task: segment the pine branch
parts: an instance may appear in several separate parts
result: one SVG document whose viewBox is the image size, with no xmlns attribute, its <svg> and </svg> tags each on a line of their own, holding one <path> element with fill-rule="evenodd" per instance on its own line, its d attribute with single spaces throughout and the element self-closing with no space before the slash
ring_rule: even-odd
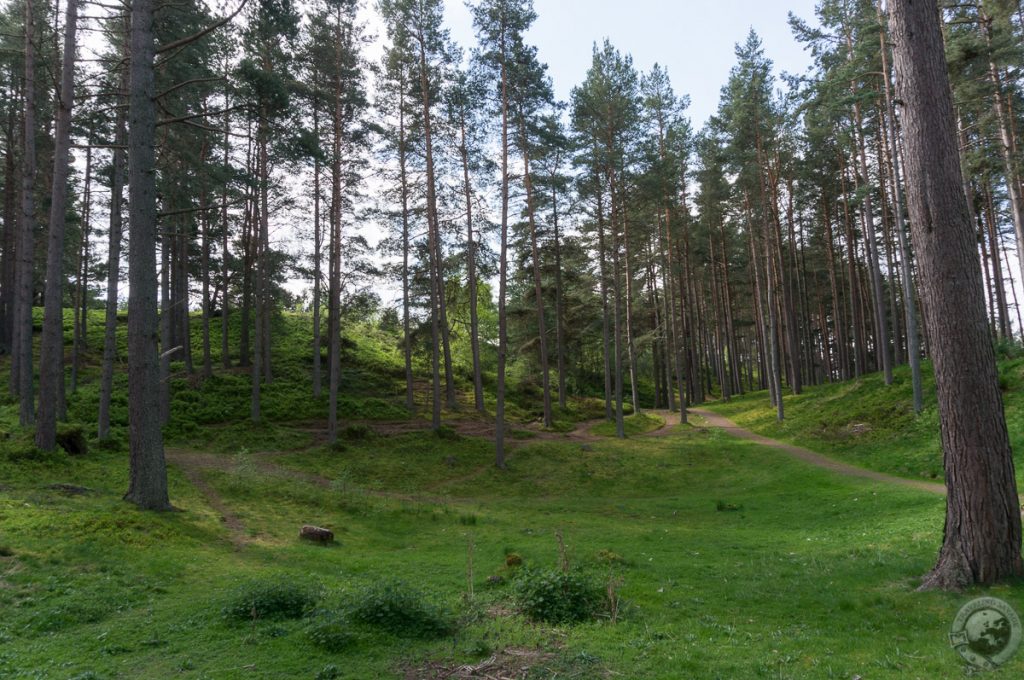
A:
<svg viewBox="0 0 1024 680">
<path fill-rule="evenodd" d="M 198 40 L 231 21 L 234 17 L 238 15 L 245 6 L 248 0 L 242 0 L 237 9 L 231 14 L 190 36 L 185 37 L 162 46 L 155 51 L 155 54 L 161 54 L 165 52 L 178 49 Z"/>
</svg>

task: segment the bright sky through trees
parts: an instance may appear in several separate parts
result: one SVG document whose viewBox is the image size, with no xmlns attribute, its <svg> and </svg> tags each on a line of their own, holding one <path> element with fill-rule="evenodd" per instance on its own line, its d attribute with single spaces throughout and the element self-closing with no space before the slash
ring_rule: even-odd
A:
<svg viewBox="0 0 1024 680">
<path fill-rule="evenodd" d="M 786 20 L 789 12 L 806 19 L 814 18 L 814 0 L 791 0 L 786 2 L 749 0 L 716 0 L 712 2 L 696 2 L 685 0 L 534 0 L 537 19 L 527 38 L 538 47 L 540 60 L 548 65 L 557 98 L 567 100 L 573 87 L 582 81 L 591 63 L 592 45 L 606 37 L 619 49 L 632 55 L 637 67 L 646 72 L 656 62 L 666 67 L 678 89 L 691 97 L 690 115 L 698 128 L 715 110 L 719 100 L 719 92 L 735 62 L 734 45 L 744 40 L 750 28 L 754 28 L 762 38 L 767 56 L 775 62 L 777 72 L 802 73 L 810 64 L 810 57 L 793 38 Z M 461 0 L 446 0 L 446 18 L 454 39 L 461 45 L 474 45 L 470 13 Z"/>
</svg>

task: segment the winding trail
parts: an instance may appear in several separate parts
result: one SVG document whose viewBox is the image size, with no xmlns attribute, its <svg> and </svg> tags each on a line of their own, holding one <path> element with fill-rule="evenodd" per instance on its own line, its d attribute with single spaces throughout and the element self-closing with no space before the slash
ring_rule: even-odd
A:
<svg viewBox="0 0 1024 680">
<path fill-rule="evenodd" d="M 238 549 L 252 541 L 245 525 L 239 516 L 234 513 L 216 490 L 206 480 L 203 473 L 208 470 L 232 472 L 238 468 L 238 462 L 234 457 L 176 448 L 166 448 L 166 460 L 178 468 L 217 514 L 228 532 L 231 543 Z M 523 425 L 519 429 L 531 432 L 534 436 L 524 439 L 508 439 L 510 459 L 513 450 L 519 446 L 539 441 L 564 441 L 584 444 L 610 439 L 592 433 L 590 429 L 606 420 L 602 418 L 579 422 L 571 432 L 555 432 L 541 429 L 534 424 Z M 297 480 L 323 488 L 331 488 L 333 480 L 314 473 L 287 467 L 275 463 L 271 460 L 283 452 L 254 452 L 249 460 L 258 472 L 279 478 Z M 361 494 L 410 502 L 442 502 L 465 500 L 446 495 L 435 495 L 440 487 L 469 481 L 485 474 L 493 466 L 485 465 L 470 472 L 461 478 L 443 480 L 426 488 L 427 494 L 409 494 L 376 490 L 360 489 Z M 407 420 L 403 421 L 351 421 L 369 427 L 379 436 L 390 436 L 431 430 L 429 421 Z M 494 438 L 495 424 L 480 420 L 462 419 L 445 422 L 461 436 Z M 634 436 L 641 437 L 662 436 L 673 433 L 672 426 L 679 424 L 679 414 L 666 411 L 656 411 L 666 421 L 660 428 Z M 307 424 L 299 429 L 322 438 L 326 431 L 326 426 Z"/>
<path fill-rule="evenodd" d="M 760 445 L 779 450 L 798 460 L 843 476 L 866 479 L 879 482 L 892 484 L 940 495 L 946 495 L 946 487 L 942 484 L 898 477 L 844 463 L 798 446 L 793 445 L 763 436 L 738 426 L 732 421 L 725 417 L 704 409 L 690 407 L 688 411 L 705 419 L 710 426 L 720 429 L 735 437 L 754 442 Z"/>
<path fill-rule="evenodd" d="M 842 476 L 863 479 L 900 486 L 939 495 L 946 495 L 946 488 L 942 484 L 898 477 L 844 463 L 801 447 L 763 436 L 741 427 L 725 417 L 705 409 L 690 407 L 687 412 L 704 419 L 708 426 L 719 429 L 735 437 L 778 450 L 797 460 Z M 203 473 L 208 470 L 231 472 L 238 468 L 238 462 L 234 457 L 168 447 L 166 454 L 168 462 L 178 467 L 220 518 L 236 551 L 252 541 L 244 523 L 230 508 L 219 494 L 206 480 Z M 601 418 L 578 423 L 572 431 L 563 433 L 546 431 L 529 425 L 524 428 L 535 434 L 534 438 L 510 440 L 511 448 L 537 441 L 560 441 L 584 444 L 615 439 L 592 434 L 591 429 L 605 420 Z M 275 477 L 302 481 L 323 488 L 330 488 L 334 481 L 317 474 L 280 465 L 272 461 L 278 452 L 251 453 L 250 463 L 261 473 Z M 427 494 L 407 494 L 375 490 L 360 489 L 358 493 L 410 502 L 447 502 L 467 499 L 435 495 L 441 486 L 465 482 L 485 474 L 493 466 L 487 465 L 476 469 L 461 478 L 443 480 L 425 489 Z M 661 438 L 677 432 L 681 414 L 664 410 L 647 410 L 665 420 L 660 428 L 634 435 L 630 438 Z M 494 438 L 493 425 L 481 421 L 455 420 L 445 423 L 461 435 Z M 396 421 L 392 423 L 375 423 L 374 432 L 384 436 L 408 433 L 421 429 L 429 429 L 429 424 L 416 421 Z"/>
<path fill-rule="evenodd" d="M 194 453 L 169 448 L 165 450 L 166 461 L 179 467 L 186 478 L 199 492 L 206 502 L 219 516 L 221 521 L 228 530 L 229 539 L 236 550 L 241 549 L 250 540 L 243 522 L 227 505 L 219 494 L 204 478 L 202 474 L 202 469 L 208 467 L 219 467 L 218 462 L 222 457 L 215 456 L 211 454 Z"/>
</svg>

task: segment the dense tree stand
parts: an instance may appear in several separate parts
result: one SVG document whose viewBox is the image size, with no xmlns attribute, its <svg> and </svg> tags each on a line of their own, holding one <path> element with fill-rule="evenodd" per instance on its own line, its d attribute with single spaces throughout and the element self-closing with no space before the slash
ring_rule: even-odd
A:
<svg viewBox="0 0 1024 680">
<path fill-rule="evenodd" d="M 935 370 L 948 501 L 943 543 L 936 566 L 925 578 L 921 589 L 958 590 L 973 584 L 988 584 L 1024 573 L 1021 557 L 1021 520 L 1013 462 L 986 313 L 981 272 L 976 251 L 976 241 L 963 186 L 954 115 L 936 1 L 891 0 L 890 8 L 898 97 L 902 104 L 906 154 L 907 194 L 913 241 L 920 265 L 921 289 Z"/>
</svg>

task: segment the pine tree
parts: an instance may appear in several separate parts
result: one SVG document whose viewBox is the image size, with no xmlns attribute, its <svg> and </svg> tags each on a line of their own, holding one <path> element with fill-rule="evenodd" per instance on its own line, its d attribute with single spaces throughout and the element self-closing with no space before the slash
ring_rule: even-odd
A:
<svg viewBox="0 0 1024 680">
<path fill-rule="evenodd" d="M 1021 523 L 1013 461 L 999 388 L 994 354 L 987 334 L 982 280 L 975 249 L 975 238 L 963 189 L 954 114 L 936 3 L 893 0 L 889 5 L 898 98 L 901 102 L 906 161 L 907 193 L 913 241 L 920 265 L 921 291 L 931 339 L 948 494 L 944 539 L 936 566 L 924 581 L 922 588 L 960 589 L 974 583 L 987 584 L 1022 574 Z"/>
<path fill-rule="evenodd" d="M 170 508 L 160 415 L 159 360 L 157 349 L 157 273 L 155 251 L 157 224 L 154 150 L 156 117 L 155 111 L 153 9 L 151 0 L 134 0 L 131 8 L 129 118 L 127 160 L 129 171 L 129 237 L 131 245 L 129 266 L 128 337 L 129 387 L 129 488 L 124 498 L 143 509 L 166 510 Z"/>
</svg>

